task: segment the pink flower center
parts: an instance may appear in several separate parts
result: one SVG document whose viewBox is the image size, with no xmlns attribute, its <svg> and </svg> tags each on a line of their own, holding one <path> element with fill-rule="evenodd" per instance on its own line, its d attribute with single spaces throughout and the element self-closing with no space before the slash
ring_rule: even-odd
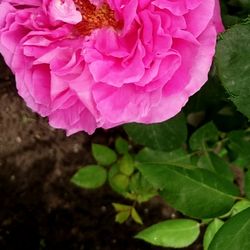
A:
<svg viewBox="0 0 250 250">
<path fill-rule="evenodd" d="M 97 7 L 93 4 L 88 1 L 90 0 L 74 0 L 75 3 L 79 11 L 81 12 L 83 19 L 80 23 L 76 24 L 76 30 L 82 35 L 90 35 L 93 30 L 106 27 L 112 27 L 116 29 L 118 29 L 122 27 L 121 22 L 117 21 L 115 18 L 114 11 L 110 9 L 110 7 L 106 4 L 102 4 L 101 6 Z"/>
</svg>

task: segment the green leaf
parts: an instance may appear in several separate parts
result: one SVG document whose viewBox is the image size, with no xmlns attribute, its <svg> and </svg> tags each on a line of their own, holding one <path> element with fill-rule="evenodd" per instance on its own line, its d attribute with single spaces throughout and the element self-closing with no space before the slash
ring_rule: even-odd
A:
<svg viewBox="0 0 250 250">
<path fill-rule="evenodd" d="M 237 130 L 239 131 L 233 131 L 228 134 L 229 142 L 229 146 L 231 150 L 235 153 L 236 153 L 237 157 L 236 161 L 234 163 L 239 166 L 242 167 L 249 167 L 250 163 L 250 136 L 246 132 L 242 130 Z"/>
<path fill-rule="evenodd" d="M 97 162 L 101 165 L 106 166 L 113 164 L 117 159 L 117 156 L 115 152 L 108 147 L 103 145 L 97 144 L 92 144 L 92 152 L 93 156 Z"/>
<path fill-rule="evenodd" d="M 121 174 L 117 174 L 113 176 L 113 180 L 112 181 L 114 187 L 115 185 L 115 189 L 122 193 L 126 191 L 127 191 L 127 189 L 129 184 L 129 180 L 128 176 Z"/>
<path fill-rule="evenodd" d="M 209 149 L 209 143 L 213 143 L 212 144 L 218 140 L 219 133 L 217 129 L 214 124 L 210 122 L 200 128 L 191 136 L 190 141 L 190 147 L 194 150 L 198 150 L 202 152 L 203 154 L 199 159 L 197 163 L 197 167 L 207 169 L 224 177 L 232 181 L 234 177 L 233 178 L 233 174 L 230 169 L 228 164 L 220 157 L 214 153 Z"/>
<path fill-rule="evenodd" d="M 167 247 L 180 248 L 186 247 L 192 244 L 198 237 L 200 233 L 199 224 L 198 222 L 193 220 L 187 219 L 178 219 L 174 220 L 169 220 L 155 224 L 138 233 L 135 238 L 144 240 L 145 241 L 157 246 Z"/>
<path fill-rule="evenodd" d="M 125 130 L 135 143 L 146 146 L 151 148 L 160 150 L 165 151 L 171 151 L 178 148 L 183 144 L 184 144 L 187 136 L 187 128 L 185 118 L 183 114 L 181 114 L 165 122 L 160 123 L 156 124 L 147 125 L 139 124 L 128 124 L 124 126 Z"/>
<path fill-rule="evenodd" d="M 250 248 L 250 208 L 247 208 L 233 217 L 228 220 L 219 230 L 213 239 L 208 249 L 211 250 L 249 250 Z"/>
<path fill-rule="evenodd" d="M 129 217 L 131 212 L 130 211 L 130 210 L 126 211 L 123 211 L 116 214 L 115 220 L 116 222 L 121 224 L 125 222 Z"/>
<path fill-rule="evenodd" d="M 191 170 L 178 167 L 148 164 L 140 164 L 138 167 L 142 174 L 154 187 L 162 190 L 160 194 L 164 197 L 171 206 L 185 214 L 192 217 L 203 218 L 209 218 L 222 215 L 229 211 L 233 205 L 236 197 L 239 193 L 238 189 L 229 181 L 205 169 L 197 169 Z"/>
<path fill-rule="evenodd" d="M 115 218 L 115 221 L 121 224 L 125 222 L 129 217 L 131 214 L 131 212 L 133 208 L 132 206 L 122 204 L 118 203 L 112 203 L 113 207 L 115 208 L 116 212 L 118 212 Z"/>
<path fill-rule="evenodd" d="M 195 167 L 191 164 L 190 157 L 183 149 L 179 149 L 169 152 L 160 151 L 156 150 L 153 150 L 149 148 L 143 148 L 136 156 L 136 160 L 142 163 L 158 164 L 165 165 L 170 165 L 179 166 L 185 168 L 193 168 Z"/>
<path fill-rule="evenodd" d="M 120 189 L 118 183 L 118 188 L 115 181 L 114 183 L 114 177 L 118 174 L 120 174 L 119 168 L 116 163 L 115 165 L 114 163 L 114 166 L 113 164 L 109 170 L 108 175 L 108 179 L 110 187 L 116 192 L 122 195 L 126 194 L 125 193 L 125 191 Z"/>
<path fill-rule="evenodd" d="M 194 132 L 191 137 L 189 142 L 191 149 L 195 151 L 198 150 L 207 150 L 203 147 L 206 147 L 207 143 L 211 141 L 214 142 L 218 140 L 218 136 L 219 134 L 217 129 L 213 123 L 211 122 L 204 125 Z"/>
<path fill-rule="evenodd" d="M 229 29 L 223 34 L 223 38 L 218 43 L 216 56 L 216 60 L 219 76 L 229 95 L 229 97 L 234 103 L 238 109 L 242 113 L 250 119 L 250 84 L 249 86 L 250 76 L 249 72 L 250 66 L 250 60 L 249 56 L 250 52 L 250 24 L 238 24 Z"/>
<path fill-rule="evenodd" d="M 124 154 L 128 153 L 129 147 L 129 146 L 128 142 L 124 139 L 120 137 L 118 137 L 115 142 L 115 147 L 118 153 L 120 154 Z"/>
<path fill-rule="evenodd" d="M 221 227 L 224 223 L 222 220 L 215 218 L 208 226 L 205 232 L 203 240 L 203 246 L 204 250 L 208 250 L 208 248 L 212 240 L 217 232 Z"/>
<path fill-rule="evenodd" d="M 229 167 L 229 165 L 225 162 L 226 161 L 217 155 L 215 153 L 206 151 L 204 155 L 200 157 L 200 158 L 197 164 L 198 166 L 198 167 L 202 168 L 207 169 L 214 172 L 227 179 L 232 181 L 234 177 L 232 172 Z"/>
<path fill-rule="evenodd" d="M 244 190 L 247 198 L 250 199 L 250 170 L 248 170 L 245 175 L 245 181 Z"/>
<path fill-rule="evenodd" d="M 250 207 L 250 201 L 245 199 L 244 199 L 242 200 L 241 200 L 234 204 L 234 205 L 231 212 L 231 216 L 235 216 L 237 214 Z"/>
<path fill-rule="evenodd" d="M 120 160 L 117 164 L 118 164 L 121 174 L 122 173 L 128 176 L 130 176 L 134 171 L 134 161 L 131 155 L 129 154 L 125 154 Z"/>
<path fill-rule="evenodd" d="M 117 213 L 118 212 L 124 211 L 131 210 L 132 207 L 130 205 L 126 205 L 119 203 L 112 203 L 113 206 Z"/>
<path fill-rule="evenodd" d="M 103 167 L 96 165 L 88 165 L 78 170 L 71 179 L 72 182 L 76 185 L 83 188 L 97 188 L 101 186 L 105 183 L 107 176 L 107 172 Z"/>
<path fill-rule="evenodd" d="M 134 207 L 132 207 L 131 214 L 132 219 L 137 223 L 142 225 L 143 223 L 143 222 L 140 216 Z"/>
<path fill-rule="evenodd" d="M 137 172 L 133 174 L 130 179 L 129 188 L 130 194 L 127 196 L 125 197 L 135 200 L 139 203 L 148 201 L 150 199 L 154 196 L 157 195 L 157 192 L 155 188 L 153 188 L 152 184 L 147 181 L 139 172 Z"/>
<path fill-rule="evenodd" d="M 207 225 L 214 220 L 211 218 L 207 218 L 209 219 L 203 219 L 202 218 L 201 223 Z"/>
</svg>

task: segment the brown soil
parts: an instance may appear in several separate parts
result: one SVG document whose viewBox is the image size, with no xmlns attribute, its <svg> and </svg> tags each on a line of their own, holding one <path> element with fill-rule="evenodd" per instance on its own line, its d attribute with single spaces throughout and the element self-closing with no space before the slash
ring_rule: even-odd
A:
<svg viewBox="0 0 250 250">
<path fill-rule="evenodd" d="M 107 187 L 92 191 L 80 189 L 74 186 L 70 181 L 71 176 L 82 166 L 93 162 L 90 152 L 91 142 L 95 142 L 112 145 L 114 138 L 121 130 L 117 129 L 108 131 L 99 130 L 92 137 L 83 133 L 79 133 L 70 137 L 66 137 L 63 131 L 55 130 L 49 127 L 46 120 L 41 118 L 26 108 L 24 102 L 17 94 L 13 77 L 0 59 L 0 250 L 42 250 L 46 249 L 59 250 L 115 250 L 126 249 L 133 250 L 162 249 L 150 245 L 138 240 L 133 239 L 133 235 L 147 226 L 167 218 L 173 217 L 177 214 L 157 197 L 139 208 L 140 213 L 145 223 L 144 227 L 129 221 L 122 226 L 114 222 L 115 213 L 112 207 L 111 202 L 126 202 Z M 202 249 L 201 244 L 197 243 L 188 249 Z"/>
</svg>

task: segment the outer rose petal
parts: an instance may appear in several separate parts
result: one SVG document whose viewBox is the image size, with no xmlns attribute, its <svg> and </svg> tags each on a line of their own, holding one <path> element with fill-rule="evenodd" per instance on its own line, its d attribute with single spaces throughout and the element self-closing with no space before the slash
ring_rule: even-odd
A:
<svg viewBox="0 0 250 250">
<path fill-rule="evenodd" d="M 30 108 L 41 115 L 49 117 L 49 122 L 53 127 L 65 129 L 68 135 L 81 131 L 85 131 L 91 135 L 97 127 L 110 128 L 128 122 L 154 123 L 166 120 L 177 114 L 185 104 L 190 96 L 199 90 L 206 81 L 215 50 L 216 35 L 223 30 L 218 0 L 151 0 L 89 0 L 98 8 L 102 8 L 102 4 L 108 4 L 116 19 L 123 26 L 103 27 L 93 30 L 87 35 L 81 32 L 84 27 L 84 21 L 91 27 L 91 20 L 95 20 L 94 12 L 84 16 L 83 9 L 78 9 L 73 0 L 1 0 L 0 5 L 0 52 L 4 57 L 6 62 L 15 74 L 18 91 Z M 82 15 L 87 19 L 90 15 L 90 20 L 84 20 Z"/>
<path fill-rule="evenodd" d="M 219 0 L 216 0 L 215 3 L 215 7 L 214 11 L 213 22 L 215 25 L 216 29 L 218 33 L 224 31 L 224 27 L 222 21 L 220 13 L 220 5 Z"/>
</svg>

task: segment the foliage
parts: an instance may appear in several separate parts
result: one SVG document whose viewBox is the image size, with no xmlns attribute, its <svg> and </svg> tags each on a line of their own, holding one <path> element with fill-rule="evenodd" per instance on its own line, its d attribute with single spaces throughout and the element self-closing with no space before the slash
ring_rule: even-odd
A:
<svg viewBox="0 0 250 250">
<path fill-rule="evenodd" d="M 198 238 L 200 231 L 200 225 L 197 221 L 188 219 L 178 219 L 174 220 L 168 220 L 154 225 L 148 228 L 136 235 L 136 238 L 144 240 L 155 245 L 167 247 L 171 247 L 178 248 L 187 246 L 191 244 Z"/>
<path fill-rule="evenodd" d="M 142 203 L 149 200 L 156 195 L 160 195 L 168 204 L 181 213 L 184 218 L 164 221 L 154 224 L 138 233 L 135 237 L 158 246 L 180 248 L 187 247 L 195 241 L 200 233 L 200 227 L 206 228 L 203 238 L 203 246 L 205 250 L 250 250 L 250 128 L 248 120 L 250 116 L 250 22 L 248 16 L 250 9 L 249 1 L 241 0 L 221 0 L 224 21 L 226 30 L 219 38 L 215 60 L 208 82 L 198 93 L 191 97 L 181 114 L 164 123 L 149 125 L 129 124 L 124 127 L 129 139 L 118 137 L 112 148 L 102 145 L 92 144 L 92 153 L 98 165 L 81 168 L 72 178 L 72 182 L 79 186 L 86 188 L 100 187 L 107 180 L 111 188 L 129 201 L 132 205 L 113 203 L 116 214 L 115 222 L 122 223 L 131 218 L 140 225 L 143 221 L 136 209 Z"/>
</svg>

